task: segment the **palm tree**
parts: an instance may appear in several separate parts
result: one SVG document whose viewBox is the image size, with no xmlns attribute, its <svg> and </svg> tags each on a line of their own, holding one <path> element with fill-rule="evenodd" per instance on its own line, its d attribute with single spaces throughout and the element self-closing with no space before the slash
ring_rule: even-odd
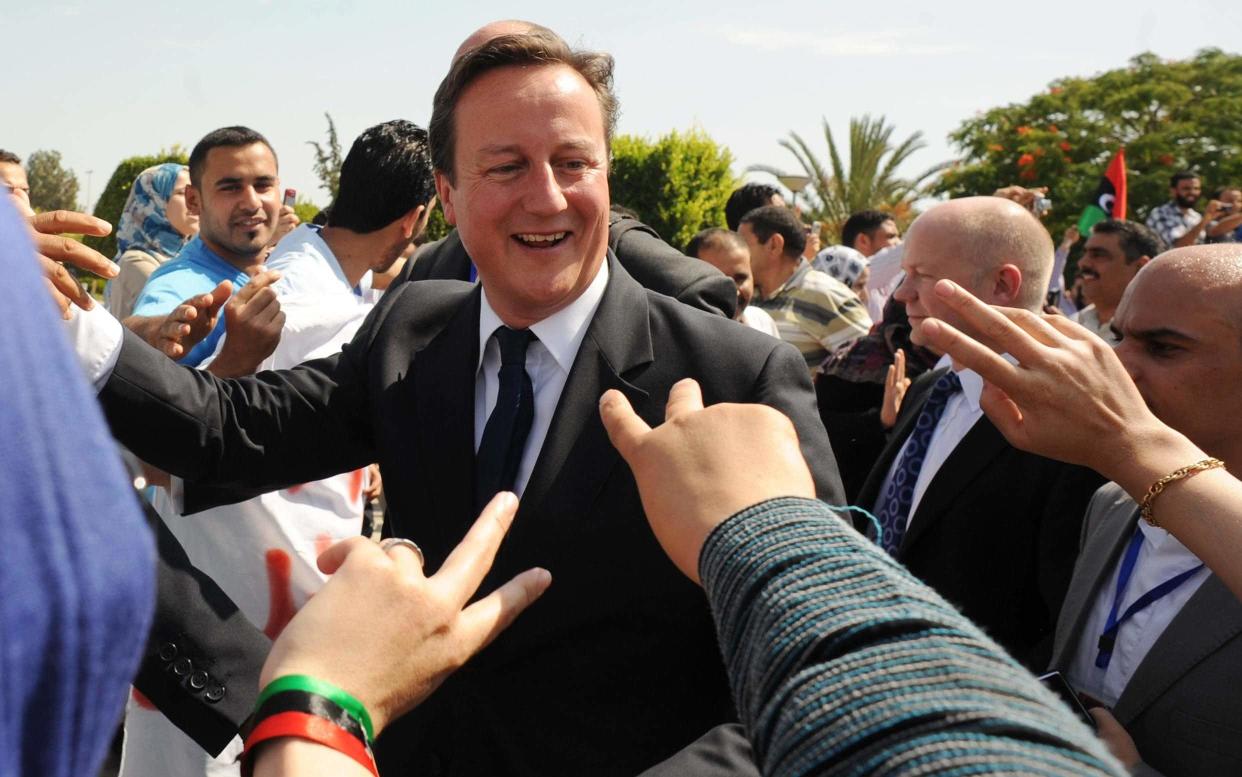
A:
<svg viewBox="0 0 1242 777">
<path fill-rule="evenodd" d="M 779 144 L 792 153 L 811 182 L 805 191 L 807 206 L 803 210 L 809 220 L 822 221 L 830 234 L 839 235 L 840 229 L 851 213 L 868 209 L 892 211 L 900 223 L 907 221 L 912 214 L 912 207 L 926 181 L 951 165 L 941 162 L 912 179 L 898 177 L 897 170 L 910 156 L 926 146 L 921 132 L 916 132 L 894 147 L 891 139 L 895 129 L 882 116 L 876 119 L 865 115 L 850 120 L 848 169 L 843 162 L 827 120 L 823 121 L 824 135 L 828 145 L 830 166 L 826 167 L 797 133 L 791 131 L 789 139 L 780 139 Z M 746 169 L 781 176 L 784 172 L 768 165 L 754 165 Z"/>
</svg>

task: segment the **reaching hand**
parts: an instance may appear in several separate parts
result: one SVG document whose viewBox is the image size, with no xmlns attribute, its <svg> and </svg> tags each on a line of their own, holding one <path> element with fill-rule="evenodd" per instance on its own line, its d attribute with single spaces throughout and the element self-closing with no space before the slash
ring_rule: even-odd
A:
<svg viewBox="0 0 1242 777">
<path fill-rule="evenodd" d="M 94 303 L 88 292 L 77 281 L 62 263 L 66 263 L 108 279 L 115 278 L 120 269 L 116 265 L 101 254 L 64 234 L 81 234 L 95 236 L 105 236 L 111 232 L 111 225 L 101 219 L 81 213 L 59 210 L 34 215 L 29 221 L 36 251 L 54 301 L 65 318 L 69 318 L 69 307 L 72 303 L 84 310 L 90 310 Z"/>
<path fill-rule="evenodd" d="M 738 511 L 771 498 L 787 496 L 815 497 L 814 483 L 799 446 L 796 432 L 788 417 L 765 405 L 719 404 L 704 408 L 700 386 L 689 378 L 674 384 L 665 409 L 665 423 L 652 430 L 634 411 L 625 396 L 613 389 L 601 397 L 601 418 L 612 442 L 634 473 L 648 520 L 664 551 L 683 573 L 698 583 L 698 564 L 702 545 L 713 528 Z"/>
<path fill-rule="evenodd" d="M 219 310 L 229 298 L 232 288 L 231 281 L 223 280 L 211 292 L 189 298 L 163 318 L 145 319 L 139 316 L 131 316 L 122 323 L 142 336 L 152 345 L 172 359 L 179 359 L 191 350 L 209 334 L 216 325 Z"/>
<path fill-rule="evenodd" d="M 912 381 L 907 376 L 905 355 L 903 349 L 897 349 L 893 364 L 889 366 L 886 374 L 884 394 L 880 414 L 880 420 L 884 430 L 891 430 L 895 425 L 905 395 Z"/>
<path fill-rule="evenodd" d="M 1162 436 L 1167 428 L 1153 415 L 1113 350 L 1093 333 L 1062 316 L 1040 316 L 1025 310 L 989 307 L 949 280 L 940 280 L 934 292 L 966 322 L 999 350 L 1012 355 L 1020 364 L 1012 365 L 994 351 L 944 322 L 930 318 L 922 322 L 922 334 L 934 348 L 950 354 L 955 361 L 979 373 L 986 380 L 980 406 L 1013 446 L 1062 461 L 1088 466 L 1115 481 L 1118 463 L 1130 457 L 1126 451 Z M 1100 445 L 1101 440 L 1114 441 L 1109 445 Z"/>
<path fill-rule="evenodd" d="M 369 539 L 354 537 L 334 545 L 319 557 L 319 569 L 332 576 L 287 625 L 273 646 L 261 673 L 261 686 L 287 674 L 306 674 L 335 685 L 359 699 L 369 711 L 377 733 L 391 720 L 421 703 L 451 674 L 508 627 L 519 614 L 545 591 L 552 579 L 545 569 L 529 569 L 480 600 L 468 605 L 488 571 L 517 510 L 517 497 L 503 492 L 491 500 L 461 542 L 434 575 L 426 577 L 419 558 L 412 550 L 398 545 L 385 551 Z"/>
<path fill-rule="evenodd" d="M 1141 763 L 1141 757 L 1132 738 L 1111 712 L 1103 707 L 1094 707 L 1088 710 L 1096 722 L 1098 735 L 1108 748 L 1112 755 L 1120 761 L 1127 769 L 1132 770 Z"/>
<path fill-rule="evenodd" d="M 224 308 L 226 335 L 221 351 L 208 370 L 220 377 L 236 377 L 253 373 L 264 360 L 273 353 L 279 343 L 286 317 L 271 285 L 281 277 L 279 271 L 265 270 L 255 274 L 243 288 L 230 298 Z"/>
</svg>

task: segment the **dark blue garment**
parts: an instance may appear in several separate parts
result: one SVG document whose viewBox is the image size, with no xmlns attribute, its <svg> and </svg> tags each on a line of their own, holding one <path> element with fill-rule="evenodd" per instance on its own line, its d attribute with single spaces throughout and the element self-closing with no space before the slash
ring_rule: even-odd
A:
<svg viewBox="0 0 1242 777">
<path fill-rule="evenodd" d="M 62 326 L 37 269 L 27 231 L 5 196 L 0 203 L 0 275 L 6 291 L 0 305 L 0 652 L 0 776 L 91 777 L 97 773 L 116 726 L 147 635 L 154 602 L 154 547 L 93 396 L 62 334 Z"/>
</svg>

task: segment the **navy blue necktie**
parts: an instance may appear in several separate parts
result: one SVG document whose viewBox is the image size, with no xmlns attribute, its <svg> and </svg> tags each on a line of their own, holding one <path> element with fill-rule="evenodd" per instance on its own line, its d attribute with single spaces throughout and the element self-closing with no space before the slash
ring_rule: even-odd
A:
<svg viewBox="0 0 1242 777">
<path fill-rule="evenodd" d="M 499 387 L 496 404 L 486 424 L 476 459 L 476 510 L 481 510 L 496 493 L 507 490 L 513 490 L 527 437 L 531 427 L 534 411 L 534 395 L 532 383 L 525 369 L 525 360 L 528 344 L 536 338 L 530 330 L 514 330 L 501 325 L 494 333 L 500 347 L 501 363 L 498 375 Z"/>
<path fill-rule="evenodd" d="M 962 389 L 956 372 L 950 371 L 940 377 L 934 384 L 922 409 L 891 479 L 876 506 L 876 516 L 882 528 L 882 546 L 891 555 L 895 555 L 905 534 L 916 485 L 932 436 L 950 397 Z"/>
</svg>

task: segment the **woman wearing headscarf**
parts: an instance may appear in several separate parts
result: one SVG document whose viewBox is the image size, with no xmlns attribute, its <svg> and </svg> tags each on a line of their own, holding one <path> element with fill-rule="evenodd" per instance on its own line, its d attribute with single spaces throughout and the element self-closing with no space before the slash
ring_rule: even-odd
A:
<svg viewBox="0 0 1242 777">
<path fill-rule="evenodd" d="M 834 245 L 824 249 L 817 254 L 812 262 L 813 268 L 829 275 L 847 286 L 856 293 L 863 302 L 867 301 L 866 283 L 869 275 L 868 260 L 858 250 L 842 245 Z"/>
<path fill-rule="evenodd" d="M 115 260 L 120 267 L 120 274 L 108 284 L 105 294 L 108 310 L 120 320 L 131 315 L 136 298 L 154 269 L 177 254 L 188 239 L 198 233 L 198 216 L 188 212 L 184 192 L 189 183 L 188 167 L 180 164 L 166 163 L 145 169 L 135 180 L 121 217 L 117 232 L 118 253 Z"/>
</svg>

